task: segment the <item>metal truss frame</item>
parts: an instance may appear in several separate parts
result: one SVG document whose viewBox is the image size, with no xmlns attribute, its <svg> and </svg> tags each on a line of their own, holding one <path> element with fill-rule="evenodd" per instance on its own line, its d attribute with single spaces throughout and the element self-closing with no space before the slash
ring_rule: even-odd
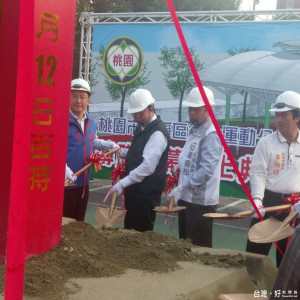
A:
<svg viewBox="0 0 300 300">
<path fill-rule="evenodd" d="M 81 31 L 80 59 L 79 68 L 79 76 L 89 81 L 92 50 L 92 42 L 93 26 L 100 25 L 141 24 L 164 24 L 173 23 L 171 16 L 169 12 L 153 12 L 119 13 L 99 13 L 83 12 L 80 17 Z M 247 11 L 242 11 L 238 10 L 232 11 L 196 11 L 176 12 L 180 23 L 186 24 L 197 23 L 201 23 L 205 24 L 212 23 L 248 23 L 261 22 L 265 23 L 274 22 L 292 22 L 290 21 L 300 22 L 300 9 L 283 9 L 279 10 L 265 10 L 261 11 L 257 10 Z"/>
</svg>

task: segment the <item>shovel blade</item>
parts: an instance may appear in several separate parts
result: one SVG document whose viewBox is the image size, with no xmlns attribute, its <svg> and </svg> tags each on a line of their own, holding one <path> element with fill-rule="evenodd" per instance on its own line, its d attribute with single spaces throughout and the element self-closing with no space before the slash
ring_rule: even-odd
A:
<svg viewBox="0 0 300 300">
<path fill-rule="evenodd" d="M 289 225 L 282 226 L 282 222 L 272 217 L 268 219 L 260 222 L 256 224 L 249 229 L 248 236 L 249 240 L 256 243 L 267 243 L 274 242 L 280 240 L 281 240 L 290 236 L 294 233 L 294 229 Z"/>
<path fill-rule="evenodd" d="M 117 225 L 123 221 L 126 215 L 127 210 L 126 209 L 122 209 L 114 208 L 113 212 L 110 217 L 110 207 L 106 207 L 98 206 L 95 213 L 95 216 L 94 216 L 97 222 L 102 225 L 111 226 Z"/>
</svg>

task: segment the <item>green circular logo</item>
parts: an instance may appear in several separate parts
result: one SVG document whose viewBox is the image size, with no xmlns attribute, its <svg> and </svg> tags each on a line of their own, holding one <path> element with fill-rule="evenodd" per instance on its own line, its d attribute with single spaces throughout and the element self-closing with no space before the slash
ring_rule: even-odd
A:
<svg viewBox="0 0 300 300">
<path fill-rule="evenodd" d="M 143 59 L 142 50 L 139 44 L 133 39 L 125 36 L 121 36 L 113 40 L 107 47 L 104 53 L 103 60 L 103 67 L 106 74 L 113 82 L 120 85 L 124 85 L 129 83 L 135 80 L 140 73 L 142 69 L 143 63 Z"/>
</svg>

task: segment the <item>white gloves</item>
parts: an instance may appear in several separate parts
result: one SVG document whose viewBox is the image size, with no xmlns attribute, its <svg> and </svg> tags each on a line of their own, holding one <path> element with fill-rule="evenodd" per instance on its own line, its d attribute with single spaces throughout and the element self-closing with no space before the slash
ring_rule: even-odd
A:
<svg viewBox="0 0 300 300">
<path fill-rule="evenodd" d="M 260 213 L 263 218 L 265 214 L 265 210 L 263 209 L 263 205 L 261 200 L 257 199 L 255 199 L 254 202 Z M 258 217 L 257 213 L 254 213 L 252 216 L 252 218 L 258 218 Z M 251 210 L 255 212 L 253 205 L 252 207 L 251 205 Z"/>
<path fill-rule="evenodd" d="M 170 197 L 174 197 L 174 205 L 177 205 L 178 204 L 178 200 L 180 200 L 182 194 L 183 188 L 183 186 L 181 185 L 179 185 L 169 193 L 168 198 L 169 199 Z"/>
<path fill-rule="evenodd" d="M 297 211 L 298 212 L 298 216 L 297 216 L 299 219 L 300 215 L 300 201 L 298 202 L 297 203 L 293 205 L 292 210 L 293 211 Z"/>
<path fill-rule="evenodd" d="M 127 154 L 128 150 L 127 148 L 120 148 L 120 156 L 121 158 L 125 158 Z"/>
<path fill-rule="evenodd" d="M 122 194 L 123 188 L 124 188 L 121 182 L 120 181 L 114 185 L 112 189 L 112 194 L 115 190 L 116 191 L 118 192 L 118 196 Z"/>
<path fill-rule="evenodd" d="M 95 139 L 94 142 L 94 147 L 95 149 L 100 151 L 104 150 L 111 149 L 118 147 L 118 146 L 115 142 L 111 141 L 107 141 L 102 139 Z"/>
<path fill-rule="evenodd" d="M 77 176 L 73 176 L 73 171 L 69 168 L 67 164 L 66 163 L 65 176 L 65 180 L 68 180 L 66 179 L 70 180 L 71 183 L 73 183 L 77 180 Z"/>
</svg>

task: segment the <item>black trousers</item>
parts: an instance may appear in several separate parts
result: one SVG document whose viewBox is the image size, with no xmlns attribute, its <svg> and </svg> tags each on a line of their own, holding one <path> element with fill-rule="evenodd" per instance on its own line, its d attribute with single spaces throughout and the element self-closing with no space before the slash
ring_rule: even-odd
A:
<svg viewBox="0 0 300 300">
<path fill-rule="evenodd" d="M 161 201 L 161 194 L 149 195 L 145 195 L 129 193 L 125 191 L 125 208 L 127 211 L 124 222 L 124 229 L 133 229 L 141 232 L 146 231 L 153 231 L 155 221 L 156 217 L 156 212 L 153 210 L 155 206 L 159 206 Z"/>
<path fill-rule="evenodd" d="M 212 235 L 213 219 L 211 218 L 203 217 L 203 214 L 208 213 L 216 212 L 217 205 L 209 206 L 205 206 L 193 204 L 182 200 L 178 200 L 178 206 L 184 206 L 187 208 L 178 212 L 179 238 L 186 239 L 190 239 L 193 244 L 196 245 L 206 247 L 212 247 Z"/>
<path fill-rule="evenodd" d="M 63 212 L 63 216 L 65 217 L 72 218 L 78 221 L 84 221 L 89 195 L 89 186 L 87 185 L 82 187 L 73 189 L 69 189 L 65 188 L 64 195 Z"/>
<path fill-rule="evenodd" d="M 263 202 L 263 205 L 266 207 L 275 206 L 284 204 L 288 204 L 283 199 L 291 195 L 287 194 L 276 193 L 266 190 L 265 191 Z M 271 247 L 273 243 L 263 243 L 265 244 L 251 242 L 248 238 L 246 249 L 246 252 L 256 253 L 257 254 L 268 255 Z M 288 215 L 290 211 L 283 211 L 278 214 L 278 212 L 266 213 L 264 217 L 265 220 L 272 216 L 282 222 Z M 276 242 L 284 255 L 288 242 L 288 238 L 284 239 Z M 283 256 L 280 252 L 276 246 L 276 264 L 278 268 Z M 260 222 L 260 218 L 253 218 L 251 221 L 250 228 L 257 223 Z M 297 218 L 296 225 L 300 223 L 299 219 Z"/>
</svg>

